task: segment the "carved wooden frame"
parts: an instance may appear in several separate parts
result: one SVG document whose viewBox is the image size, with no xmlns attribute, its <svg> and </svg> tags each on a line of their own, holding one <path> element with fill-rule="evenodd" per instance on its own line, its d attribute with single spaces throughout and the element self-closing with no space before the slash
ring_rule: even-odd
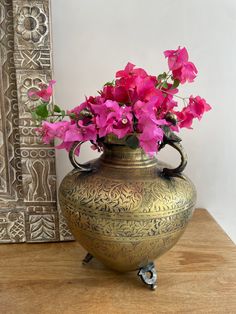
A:
<svg viewBox="0 0 236 314">
<path fill-rule="evenodd" d="M 52 53 L 50 27 L 50 0 L 0 0 L 0 132 L 0 243 L 17 242 L 49 242 L 71 240 L 72 236 L 57 206 L 56 189 L 55 154 L 53 147 L 42 144 L 33 132 L 34 126 L 29 110 L 34 104 L 37 99 L 28 95 L 29 90 L 37 88 L 38 84 L 46 82 L 52 77 Z"/>
</svg>

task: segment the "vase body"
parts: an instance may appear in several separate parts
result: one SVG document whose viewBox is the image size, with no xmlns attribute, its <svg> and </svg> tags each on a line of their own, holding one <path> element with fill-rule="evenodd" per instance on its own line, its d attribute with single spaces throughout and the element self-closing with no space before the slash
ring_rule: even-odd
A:
<svg viewBox="0 0 236 314">
<path fill-rule="evenodd" d="M 120 271 L 129 271 L 141 268 L 149 263 L 171 248 L 178 240 L 183 233 L 194 209 L 196 198 L 195 188 L 189 179 L 184 175 L 169 177 L 163 175 L 162 170 L 165 164 L 145 155 L 141 149 L 134 150 L 122 145 L 111 145 L 107 144 L 101 157 L 89 163 L 93 170 L 86 172 L 82 172 L 77 169 L 72 170 L 63 180 L 59 189 L 59 200 L 62 211 L 74 236 L 87 251 L 110 268 Z"/>
</svg>

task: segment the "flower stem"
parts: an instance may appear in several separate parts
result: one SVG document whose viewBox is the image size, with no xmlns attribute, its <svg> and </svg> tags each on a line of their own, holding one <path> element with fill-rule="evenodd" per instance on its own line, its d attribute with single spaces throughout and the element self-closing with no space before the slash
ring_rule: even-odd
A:
<svg viewBox="0 0 236 314">
<path fill-rule="evenodd" d="M 163 92 L 162 93 L 174 96 L 175 97 L 179 98 L 183 100 L 189 99 L 189 97 L 182 97 L 168 92 L 161 89 L 159 89 Z"/>
<path fill-rule="evenodd" d="M 185 108 L 187 105 L 186 100 L 190 98 L 188 97 L 183 97 L 173 94 L 166 92 L 168 91 L 162 91 L 164 90 L 160 89 L 162 93 L 169 95 L 173 95 L 171 96 L 181 99 L 183 102 Z"/>
</svg>

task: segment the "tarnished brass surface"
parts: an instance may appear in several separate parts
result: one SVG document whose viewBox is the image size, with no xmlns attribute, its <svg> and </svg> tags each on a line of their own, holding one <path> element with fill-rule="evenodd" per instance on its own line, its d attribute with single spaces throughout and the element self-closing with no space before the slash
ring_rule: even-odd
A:
<svg viewBox="0 0 236 314">
<path fill-rule="evenodd" d="M 196 197 L 195 188 L 189 179 L 184 175 L 169 177 L 163 175 L 162 170 L 167 165 L 145 155 L 141 149 L 132 150 L 126 146 L 106 144 L 104 152 L 100 158 L 91 162 L 89 166 L 92 171 L 82 171 L 75 169 L 68 174 L 61 183 L 59 190 L 59 200 L 63 212 L 75 237 L 86 250 L 109 267 L 121 271 L 128 271 L 138 269 L 146 265 L 171 248 L 178 240 L 184 231 L 187 223 L 191 217 L 195 205 Z"/>
</svg>

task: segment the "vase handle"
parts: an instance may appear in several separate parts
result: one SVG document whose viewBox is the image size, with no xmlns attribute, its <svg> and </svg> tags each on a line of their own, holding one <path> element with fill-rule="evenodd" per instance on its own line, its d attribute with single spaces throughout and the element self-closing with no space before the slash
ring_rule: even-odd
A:
<svg viewBox="0 0 236 314">
<path fill-rule="evenodd" d="M 180 154 L 181 156 L 181 162 L 179 166 L 175 168 L 171 169 L 172 168 L 164 168 L 163 171 L 164 175 L 171 176 L 173 176 L 181 174 L 184 170 L 187 164 L 187 155 L 184 150 L 181 144 L 177 142 L 173 142 L 169 141 L 171 142 L 166 143 L 176 149 Z"/>
<path fill-rule="evenodd" d="M 77 162 L 75 157 L 75 153 L 76 149 L 77 149 L 84 143 L 81 141 L 79 142 L 75 142 L 72 146 L 69 152 L 69 157 L 70 161 L 74 168 L 75 168 L 83 172 L 88 172 L 92 170 L 91 166 L 88 164 L 89 165 L 84 165 Z"/>
</svg>

